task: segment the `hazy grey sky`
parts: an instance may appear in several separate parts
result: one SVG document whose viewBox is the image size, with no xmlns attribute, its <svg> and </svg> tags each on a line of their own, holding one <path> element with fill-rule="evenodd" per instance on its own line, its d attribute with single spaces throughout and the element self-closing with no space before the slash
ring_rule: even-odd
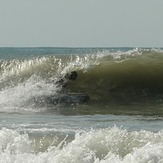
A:
<svg viewBox="0 0 163 163">
<path fill-rule="evenodd" d="M 131 46 L 138 47 L 146 46 L 151 47 L 163 47 L 163 0 L 0 0 L 0 46 L 32 46 L 75 47 L 94 47 L 98 46 L 107 47 Z"/>
</svg>

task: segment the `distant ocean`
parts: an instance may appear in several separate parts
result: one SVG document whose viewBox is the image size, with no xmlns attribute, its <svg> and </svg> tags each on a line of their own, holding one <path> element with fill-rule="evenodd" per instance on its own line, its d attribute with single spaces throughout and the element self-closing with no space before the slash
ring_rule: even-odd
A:
<svg viewBox="0 0 163 163">
<path fill-rule="evenodd" d="M 0 48 L 0 162 L 3 163 L 148 163 L 163 163 L 163 49 L 153 48 L 67 48 L 39 47 L 37 48 Z M 69 103 L 59 102 L 55 104 L 49 104 L 45 101 L 37 102 L 33 100 L 40 97 L 53 96 L 57 98 L 62 94 L 61 87 L 56 84 L 57 81 L 72 71 L 76 71 L 78 75 L 77 79 L 68 83 L 67 90 L 70 93 L 82 93 L 89 96 L 89 101 L 82 103 Z"/>
</svg>

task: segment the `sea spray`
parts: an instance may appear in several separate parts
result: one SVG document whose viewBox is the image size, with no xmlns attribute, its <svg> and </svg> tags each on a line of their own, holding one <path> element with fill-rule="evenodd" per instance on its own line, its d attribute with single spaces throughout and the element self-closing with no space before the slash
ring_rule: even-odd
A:
<svg viewBox="0 0 163 163">
<path fill-rule="evenodd" d="M 109 161 L 114 162 L 122 163 L 137 162 L 147 162 L 151 161 L 160 162 L 163 160 L 162 151 L 163 153 L 163 146 L 162 139 L 163 141 L 163 136 L 162 132 L 155 133 L 146 131 L 136 131 L 130 132 L 124 129 L 119 128 L 115 126 L 115 127 L 98 130 L 92 130 L 88 132 L 84 131 L 81 131 L 75 134 L 74 140 L 66 143 L 67 136 L 63 137 L 57 147 L 52 143 L 58 140 L 57 139 L 54 134 L 54 139 L 51 138 L 46 140 L 49 145 L 46 151 L 39 152 L 34 150 L 36 148 L 32 145 L 36 144 L 33 142 L 37 140 L 37 135 L 30 140 L 29 134 L 20 134 L 19 131 L 13 131 L 8 129 L 4 129 L 0 132 L 3 142 L 0 143 L 1 149 L 1 154 L 0 161 L 5 161 L 5 158 L 9 162 L 16 161 L 14 162 L 19 162 L 23 160 L 25 163 L 32 162 L 54 162 L 58 163 L 61 162 L 66 163 L 70 162 L 89 163 L 104 163 Z M 42 142 L 40 139 L 40 149 L 41 151 Z"/>
<path fill-rule="evenodd" d="M 73 49 L 69 49 L 70 55 L 66 54 L 59 55 L 51 52 L 50 55 L 38 55 L 28 58 L 2 59 L 0 63 L 1 66 L 0 71 L 1 75 L 0 80 L 0 93 L 1 99 L 0 106 L 7 106 L 17 107 L 22 106 L 26 108 L 28 105 L 33 106 L 33 102 L 29 103 L 30 99 L 41 96 L 48 96 L 54 95 L 59 92 L 59 88 L 56 82 L 70 72 L 75 70 L 78 74 L 78 79 L 74 82 L 70 82 L 67 88 L 68 92 L 85 93 L 90 97 L 90 104 L 104 104 L 105 106 L 117 104 L 123 105 L 141 103 L 160 103 L 163 98 L 162 89 L 163 91 L 163 56 L 161 50 L 151 49 L 145 49 L 137 48 L 125 50 L 123 48 L 119 49 L 106 48 L 102 49 L 93 49 L 83 50 L 81 54 L 78 50 L 76 48 L 72 54 Z M 31 49 L 35 51 L 37 49 Z"/>
</svg>

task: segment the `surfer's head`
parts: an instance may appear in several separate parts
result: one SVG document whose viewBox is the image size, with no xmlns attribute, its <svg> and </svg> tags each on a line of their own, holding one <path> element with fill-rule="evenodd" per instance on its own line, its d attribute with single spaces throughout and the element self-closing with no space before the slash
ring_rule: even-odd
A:
<svg viewBox="0 0 163 163">
<path fill-rule="evenodd" d="M 77 76 L 77 72 L 76 71 L 72 71 L 74 72 L 71 72 L 69 76 L 69 80 L 76 80 Z"/>
</svg>

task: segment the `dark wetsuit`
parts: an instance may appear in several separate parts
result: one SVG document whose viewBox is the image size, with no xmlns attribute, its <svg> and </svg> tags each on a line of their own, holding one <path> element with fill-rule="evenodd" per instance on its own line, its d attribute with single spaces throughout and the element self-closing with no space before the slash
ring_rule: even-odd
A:
<svg viewBox="0 0 163 163">
<path fill-rule="evenodd" d="M 69 74 L 67 74 L 62 78 L 58 81 L 55 83 L 62 87 L 62 91 L 65 92 L 67 86 L 69 82 L 69 81 L 73 81 L 76 80 L 77 76 L 77 72 L 75 71 L 74 71 Z"/>
</svg>

